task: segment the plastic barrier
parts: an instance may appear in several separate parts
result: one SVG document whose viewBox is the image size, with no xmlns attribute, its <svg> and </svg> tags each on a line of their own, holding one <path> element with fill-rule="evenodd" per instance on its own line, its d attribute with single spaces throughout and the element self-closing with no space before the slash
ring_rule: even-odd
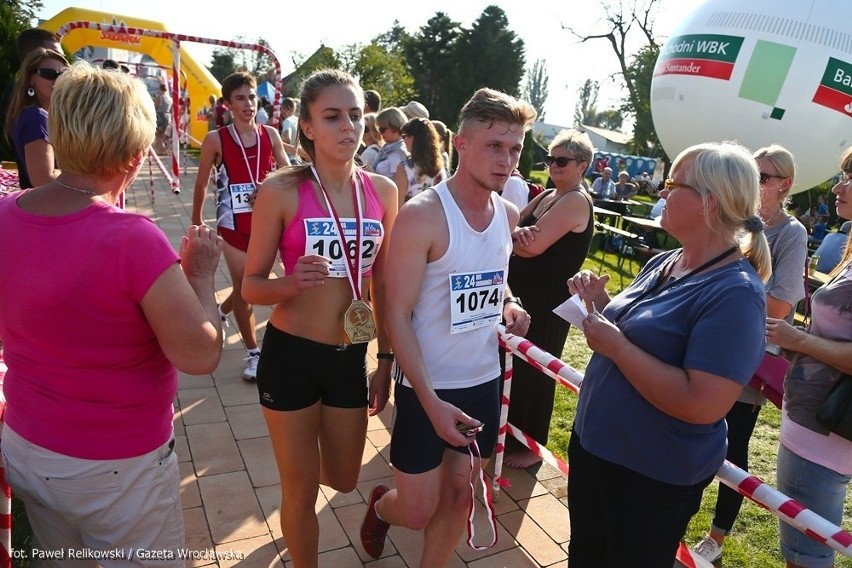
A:
<svg viewBox="0 0 852 568">
<path fill-rule="evenodd" d="M 501 401 L 501 419 L 495 456 L 493 495 L 497 498 L 500 488 L 508 483 L 502 476 L 502 465 L 505 449 L 505 439 L 507 432 L 540 457 L 543 461 L 556 468 L 567 477 L 569 465 L 521 431 L 507 422 L 508 408 L 510 401 L 513 356 L 519 357 L 559 383 L 578 393 L 583 380 L 581 373 L 527 340 L 506 332 L 501 325 L 499 335 L 499 343 L 505 350 L 506 360 L 503 397 Z M 852 534 L 826 520 L 797 501 L 788 497 L 732 463 L 725 461 L 716 474 L 716 478 L 797 529 L 845 556 L 852 557 Z M 687 566 L 712 566 L 681 543 L 676 559 Z"/>
</svg>

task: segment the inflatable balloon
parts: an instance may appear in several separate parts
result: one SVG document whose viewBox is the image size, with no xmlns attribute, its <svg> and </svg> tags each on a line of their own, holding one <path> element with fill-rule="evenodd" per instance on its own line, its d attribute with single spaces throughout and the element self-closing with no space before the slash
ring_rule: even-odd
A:
<svg viewBox="0 0 852 568">
<path fill-rule="evenodd" d="M 774 143 L 784 146 L 795 155 L 799 170 L 793 192 L 804 191 L 836 175 L 839 154 L 852 143 L 852 30 L 852 1 L 841 0 L 708 0 L 675 27 L 673 34 L 663 45 L 655 67 L 651 88 L 651 106 L 654 125 L 666 153 L 672 158 L 691 145 L 708 141 L 735 140 L 753 150 Z"/>
</svg>

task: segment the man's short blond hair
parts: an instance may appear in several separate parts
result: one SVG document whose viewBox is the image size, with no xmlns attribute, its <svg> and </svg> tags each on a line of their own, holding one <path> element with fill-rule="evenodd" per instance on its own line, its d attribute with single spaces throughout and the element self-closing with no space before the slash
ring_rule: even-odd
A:
<svg viewBox="0 0 852 568">
<path fill-rule="evenodd" d="M 466 127 L 470 127 L 474 122 L 489 127 L 496 122 L 523 126 L 524 131 L 529 130 L 535 121 L 537 114 L 534 108 L 525 101 L 517 99 L 505 93 L 488 88 L 481 88 L 475 92 L 469 101 L 465 104 L 460 113 L 459 128 L 459 134 L 463 135 Z"/>
</svg>

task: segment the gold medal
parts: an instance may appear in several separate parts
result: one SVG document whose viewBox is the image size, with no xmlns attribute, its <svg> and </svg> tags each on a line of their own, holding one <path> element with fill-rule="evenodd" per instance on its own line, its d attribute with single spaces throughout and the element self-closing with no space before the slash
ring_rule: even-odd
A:
<svg viewBox="0 0 852 568">
<path fill-rule="evenodd" d="M 353 300 L 349 307 L 346 311 L 344 317 L 344 329 L 352 344 L 370 342 L 376 335 L 376 328 L 373 316 L 372 310 L 368 304 L 362 300 Z"/>
</svg>

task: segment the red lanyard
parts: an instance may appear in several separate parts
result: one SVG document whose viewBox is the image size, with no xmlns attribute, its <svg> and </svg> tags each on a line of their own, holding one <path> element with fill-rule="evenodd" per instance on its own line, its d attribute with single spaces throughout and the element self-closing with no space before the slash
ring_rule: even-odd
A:
<svg viewBox="0 0 852 568">
<path fill-rule="evenodd" d="M 329 211 L 335 222 L 343 256 L 347 267 L 347 274 L 355 300 L 361 300 L 361 272 L 359 268 L 362 244 L 360 186 L 359 178 L 356 174 L 353 186 L 353 201 L 355 205 L 355 230 L 354 255 L 349 254 L 349 249 L 345 237 L 342 224 L 323 186 L 316 170 L 312 164 L 311 168 L 326 202 Z"/>
</svg>

